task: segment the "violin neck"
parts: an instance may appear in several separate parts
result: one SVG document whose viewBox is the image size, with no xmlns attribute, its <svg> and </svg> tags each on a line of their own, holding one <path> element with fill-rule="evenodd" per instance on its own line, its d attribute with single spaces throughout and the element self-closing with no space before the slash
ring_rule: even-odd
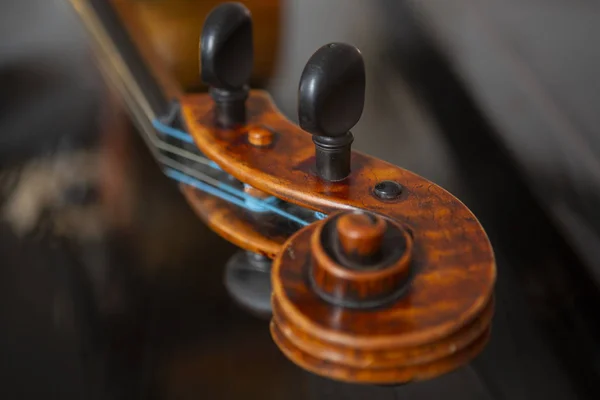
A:
<svg viewBox="0 0 600 400">
<path fill-rule="evenodd" d="M 149 57 L 149 46 L 140 46 L 141 34 L 133 38 L 111 1 L 103 0 L 70 0 L 92 39 L 93 51 L 97 59 L 101 72 L 113 90 L 117 91 L 119 96 L 124 102 L 134 122 L 141 131 L 153 131 L 152 121 L 169 113 L 172 100 L 180 94 L 180 88 L 164 72 L 164 68 L 155 57 Z"/>
</svg>

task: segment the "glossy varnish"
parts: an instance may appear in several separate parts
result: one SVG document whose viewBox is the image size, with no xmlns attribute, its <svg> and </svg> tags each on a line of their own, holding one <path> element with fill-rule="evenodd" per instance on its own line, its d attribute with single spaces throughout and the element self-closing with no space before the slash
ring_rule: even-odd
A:
<svg viewBox="0 0 600 400">
<path fill-rule="evenodd" d="M 278 112 L 267 94 L 260 91 L 252 91 L 247 102 L 248 125 L 233 129 L 219 129 L 214 123 L 213 103 L 208 95 L 192 95 L 181 98 L 184 119 L 199 148 L 223 169 L 244 183 L 300 206 L 327 213 L 343 210 L 362 210 L 381 215 L 402 226 L 412 239 L 410 258 L 410 281 L 399 299 L 373 309 L 355 309 L 332 304 L 316 293 L 310 281 L 312 235 L 322 222 L 309 225 L 291 236 L 277 251 L 273 274 L 273 300 L 274 316 L 271 326 L 272 335 L 281 350 L 295 363 L 318 374 L 345 381 L 369 383 L 396 383 L 435 377 L 470 361 L 480 352 L 487 340 L 493 307 L 492 292 L 496 274 L 493 253 L 486 234 L 473 214 L 456 198 L 438 186 L 413 173 L 358 152 L 352 152 L 351 176 L 340 182 L 326 182 L 315 175 L 314 145 L 310 135 L 286 119 Z M 269 255 L 276 249 L 272 239 L 262 237 L 257 230 L 236 228 L 237 220 L 219 217 L 217 231 L 236 243 L 250 243 L 255 250 Z M 385 179 L 402 184 L 403 193 L 394 201 L 382 200 L 372 193 L 375 185 Z M 274 139 L 269 147 L 253 146 L 248 139 L 248 132 L 255 126 L 274 131 Z M 217 225 L 215 217 L 200 213 L 213 226 Z"/>
</svg>

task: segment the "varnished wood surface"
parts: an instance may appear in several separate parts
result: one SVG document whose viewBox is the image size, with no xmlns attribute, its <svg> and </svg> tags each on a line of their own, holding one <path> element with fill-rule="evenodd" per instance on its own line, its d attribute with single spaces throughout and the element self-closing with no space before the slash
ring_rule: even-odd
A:
<svg viewBox="0 0 600 400">
<path fill-rule="evenodd" d="M 364 261 L 355 261 L 350 258 L 342 247 L 341 234 L 337 240 L 329 236 L 330 231 L 343 227 L 345 218 L 354 213 L 335 213 L 324 221 L 313 224 L 310 228 L 312 232 L 308 243 L 299 244 L 288 241 L 281 252 L 294 253 L 292 262 L 303 258 L 310 263 L 302 275 L 309 275 L 313 291 L 317 291 L 329 301 L 343 305 L 362 304 L 369 308 L 394 300 L 403 293 L 409 284 L 412 271 L 413 243 L 411 236 L 397 223 L 379 216 L 376 217 L 385 228 L 381 235 L 387 232 L 386 243 L 381 249 L 382 259 L 371 264 Z M 293 238 L 300 238 L 297 234 Z M 278 260 L 282 259 L 281 254 Z"/>
<path fill-rule="evenodd" d="M 247 126 L 236 130 L 221 130 L 214 125 L 213 102 L 208 94 L 184 95 L 181 100 L 184 120 L 197 145 L 206 155 L 239 180 L 287 201 L 322 212 L 356 208 L 379 212 L 395 218 L 412 213 L 410 220 L 418 223 L 430 222 L 419 228 L 445 223 L 452 218 L 463 217 L 466 234 L 480 235 L 481 227 L 472 214 L 456 199 L 440 187 L 413 173 L 378 159 L 356 152 L 352 153 L 352 173 L 345 181 L 331 183 L 320 180 L 313 171 L 314 161 L 314 145 L 310 135 L 281 115 L 266 92 L 253 90 L 247 102 L 248 114 L 248 127 L 259 126 L 267 127 L 277 134 L 272 146 L 265 148 L 251 146 L 247 140 Z M 373 197 L 372 187 L 381 180 L 396 180 L 406 188 L 399 201 L 385 202 Z M 438 205 L 453 206 L 460 211 L 458 215 Z"/>
<path fill-rule="evenodd" d="M 416 347 L 408 348 L 362 351 L 351 351 L 351 347 L 337 347 L 333 348 L 317 337 L 309 335 L 290 324 L 281 318 L 282 312 L 279 303 L 274 301 L 274 319 L 273 324 L 284 337 L 293 345 L 290 349 L 297 348 L 302 352 L 308 354 L 320 354 L 323 360 L 355 368 L 391 368 L 398 365 L 406 365 L 406 366 L 430 363 L 448 355 L 449 349 L 453 349 L 457 352 L 462 350 L 482 336 L 489 329 L 494 310 L 494 301 L 490 302 L 483 312 L 473 321 L 455 333 L 440 341 Z"/>
<path fill-rule="evenodd" d="M 351 383 L 378 384 L 399 384 L 430 379 L 438 377 L 468 363 L 481 352 L 488 340 L 490 331 L 486 330 L 483 335 L 478 338 L 462 351 L 455 353 L 441 360 L 428 364 L 423 364 L 402 368 L 395 367 L 389 368 L 379 368 L 375 370 L 370 370 L 363 368 L 353 368 L 316 358 L 293 346 L 280 331 L 276 324 L 272 323 L 271 328 L 272 337 L 286 356 L 300 366 L 307 370 L 320 375 Z"/>
<path fill-rule="evenodd" d="M 325 301 L 317 294 L 307 278 L 315 267 L 314 246 L 310 239 L 327 220 L 324 220 L 303 229 L 290 238 L 274 262 L 272 276 L 274 317 L 271 328 L 274 339 L 283 351 L 292 361 L 313 372 L 349 382 L 378 383 L 390 384 L 431 378 L 457 368 L 473 359 L 487 342 L 493 310 L 493 301 L 490 297 L 493 281 L 489 280 L 490 270 L 440 264 L 420 265 L 403 296 L 395 302 L 373 309 L 359 310 L 336 306 Z M 472 309 L 472 304 L 478 304 L 483 299 L 483 307 Z M 382 272 L 394 271 L 385 268 Z"/>
<path fill-rule="evenodd" d="M 290 235 L 275 226 L 270 225 L 267 221 L 258 222 L 255 217 L 250 216 L 247 212 L 225 201 L 199 191 L 191 186 L 182 185 L 182 191 L 188 202 L 200 218 L 213 230 L 222 237 L 241 248 L 264 255 L 272 259 L 279 253 L 283 244 Z"/>
<path fill-rule="evenodd" d="M 495 270 L 493 253 L 486 235 L 476 218 L 462 203 L 440 187 L 408 171 L 357 152 L 353 153 L 353 170 L 347 181 L 335 183 L 324 183 L 312 173 L 314 147 L 310 136 L 280 115 L 264 92 L 253 91 L 248 101 L 249 125 L 264 125 L 277 132 L 277 138 L 272 147 L 266 149 L 252 146 L 245 139 L 246 129 L 232 130 L 220 130 L 212 125 L 212 102 L 208 95 L 183 96 L 182 100 L 183 112 L 187 125 L 199 148 L 226 171 L 238 179 L 259 189 L 296 204 L 325 212 L 340 209 L 357 208 L 382 213 L 400 222 L 412 232 L 415 242 L 414 261 L 417 265 L 435 266 L 436 270 L 443 271 L 443 275 L 433 274 L 424 278 L 432 281 L 453 278 L 455 273 L 465 270 L 482 273 L 483 282 L 473 279 L 471 285 L 467 284 L 456 293 L 457 298 L 462 298 L 476 312 L 482 309 L 488 298 L 495 279 Z M 400 199 L 395 202 L 380 201 L 371 194 L 372 187 L 380 180 L 396 180 L 406 188 Z M 484 297 L 477 298 L 483 290 Z"/>
<path fill-rule="evenodd" d="M 488 336 L 489 321 L 474 338 L 468 325 L 480 318 L 490 306 L 496 275 L 494 256 L 486 234 L 473 214 L 456 198 L 438 186 L 411 172 L 357 152 L 352 153 L 352 172 L 345 181 L 332 183 L 321 181 L 314 172 L 314 147 L 310 135 L 283 117 L 265 92 L 253 90 L 247 102 L 248 126 L 227 130 L 217 128 L 214 123 L 213 104 L 208 94 L 184 96 L 181 102 L 185 122 L 200 150 L 238 180 L 297 205 L 327 213 L 337 210 L 361 209 L 386 216 L 402 225 L 410 234 L 414 242 L 410 256 L 413 276 L 405 294 L 395 303 L 377 310 L 346 310 L 323 301 L 307 284 L 311 234 L 319 223 L 308 226 L 290 238 L 276 258 L 273 271 L 274 305 L 279 310 L 271 329 L 275 341 L 291 360 L 309 370 L 337 379 L 352 381 L 387 383 L 429 378 L 456 368 L 469 361 L 483 348 Z M 390 368 L 368 368 L 356 369 L 343 361 L 333 362 L 306 352 L 277 324 L 278 320 L 301 332 L 303 337 L 313 337 L 335 353 L 337 348 L 368 352 L 414 348 L 434 344 L 458 335 L 465 345 L 462 350 L 452 342 L 445 353 L 434 361 L 406 367 L 400 363 Z M 396 181 L 403 186 L 403 194 L 394 201 L 384 201 L 373 195 L 373 187 L 382 180 Z M 267 128 L 275 133 L 273 142 L 268 148 L 253 146 L 248 139 L 248 131 L 255 127 Z M 237 241 L 260 243 L 258 239 L 243 239 L 240 231 Z"/>
</svg>

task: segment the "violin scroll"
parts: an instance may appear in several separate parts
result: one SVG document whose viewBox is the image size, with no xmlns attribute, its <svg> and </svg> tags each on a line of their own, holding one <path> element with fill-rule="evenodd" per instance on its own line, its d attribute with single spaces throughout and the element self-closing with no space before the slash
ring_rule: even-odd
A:
<svg viewBox="0 0 600 400">
<path fill-rule="evenodd" d="M 342 43 L 332 43 L 319 48 L 308 61 L 301 76 L 298 95 L 298 110 L 300 127 L 313 135 L 316 152 L 316 172 L 325 181 L 341 181 L 349 175 L 351 170 L 350 159 L 353 136 L 350 130 L 359 120 L 363 111 L 365 95 L 365 68 L 362 56 L 358 49 L 350 45 Z"/>
<path fill-rule="evenodd" d="M 253 64 L 253 46 L 252 23 L 251 15 L 248 9 L 240 3 L 228 2 L 216 7 L 207 17 L 203 27 L 200 43 L 200 55 L 201 75 L 203 82 L 209 85 L 211 94 L 217 108 L 216 117 L 218 125 L 227 128 L 244 123 L 246 119 L 246 111 L 245 104 L 249 90 L 248 83 L 251 76 Z"/>
<path fill-rule="evenodd" d="M 421 234 L 414 235 L 403 223 L 371 213 L 345 211 L 302 229 L 289 239 L 273 264 L 272 281 L 273 288 L 271 334 L 281 351 L 293 362 L 311 372 L 341 381 L 369 384 L 398 384 L 434 378 L 469 362 L 482 350 L 488 340 L 493 309 L 493 298 L 490 291 L 494 276 L 492 264 L 476 266 L 457 265 L 449 260 L 436 263 L 424 250 L 436 241 Z M 370 245 L 349 246 L 341 244 L 349 238 L 364 237 Z M 351 254 L 361 254 L 361 259 L 352 258 Z"/>
<path fill-rule="evenodd" d="M 211 94 L 184 95 L 180 99 L 182 116 L 198 150 L 219 167 L 219 174 L 228 174 L 249 189 L 242 192 L 220 180 L 210 192 L 225 191 L 218 198 L 199 186 L 183 188 L 186 197 L 197 212 L 217 233 L 244 249 L 273 259 L 271 277 L 272 338 L 291 361 L 307 370 L 326 377 L 349 382 L 371 384 L 395 384 L 434 378 L 472 361 L 488 340 L 493 312 L 494 256 L 485 232 L 473 214 L 451 194 L 422 177 L 378 159 L 350 150 L 353 139 L 351 131 L 362 115 L 365 97 L 365 66 L 360 51 L 351 45 L 336 42 L 319 48 L 309 60 L 301 76 L 298 92 L 299 127 L 288 120 L 277 110 L 268 94 L 258 90 L 247 91 L 246 80 L 250 71 L 251 47 L 249 14 L 240 6 L 228 2 L 208 17 L 202 36 L 203 77 L 211 86 Z M 246 257 L 241 260 L 244 272 L 250 267 L 264 278 L 268 268 L 256 268 L 257 260 Z M 237 296 L 238 301 L 255 310 L 252 298 Z M 243 292 L 230 285 L 234 295 Z M 268 260 L 262 259 L 259 266 L 268 265 Z"/>
</svg>

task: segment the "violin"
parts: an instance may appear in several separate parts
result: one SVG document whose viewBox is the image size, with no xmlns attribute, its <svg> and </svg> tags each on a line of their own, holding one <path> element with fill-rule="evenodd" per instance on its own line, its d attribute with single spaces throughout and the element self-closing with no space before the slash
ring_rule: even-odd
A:
<svg viewBox="0 0 600 400">
<path fill-rule="evenodd" d="M 149 149 L 165 174 L 176 182 L 197 216 L 219 235 L 242 249 L 227 264 L 230 294 L 258 314 L 269 317 L 272 339 L 288 360 L 313 373 L 336 380 L 366 384 L 393 385 L 435 378 L 470 362 L 483 350 L 490 336 L 496 274 L 494 254 L 484 229 L 470 210 L 446 190 L 409 171 L 352 149 L 352 130 L 362 114 L 365 97 L 365 64 L 360 51 L 349 43 L 328 43 L 312 54 L 299 78 L 298 101 L 299 126 L 280 114 L 267 92 L 248 88 L 254 65 L 253 22 L 249 10 L 241 3 L 221 3 L 206 18 L 200 34 L 200 75 L 209 92 L 188 94 L 169 86 L 160 65 L 150 65 L 126 36 L 114 13 L 101 2 L 72 0 L 96 42 L 102 69 L 124 100 Z M 245 287 L 239 271 L 267 278 L 257 286 Z M 265 295 L 252 297 L 259 285 Z"/>
</svg>

